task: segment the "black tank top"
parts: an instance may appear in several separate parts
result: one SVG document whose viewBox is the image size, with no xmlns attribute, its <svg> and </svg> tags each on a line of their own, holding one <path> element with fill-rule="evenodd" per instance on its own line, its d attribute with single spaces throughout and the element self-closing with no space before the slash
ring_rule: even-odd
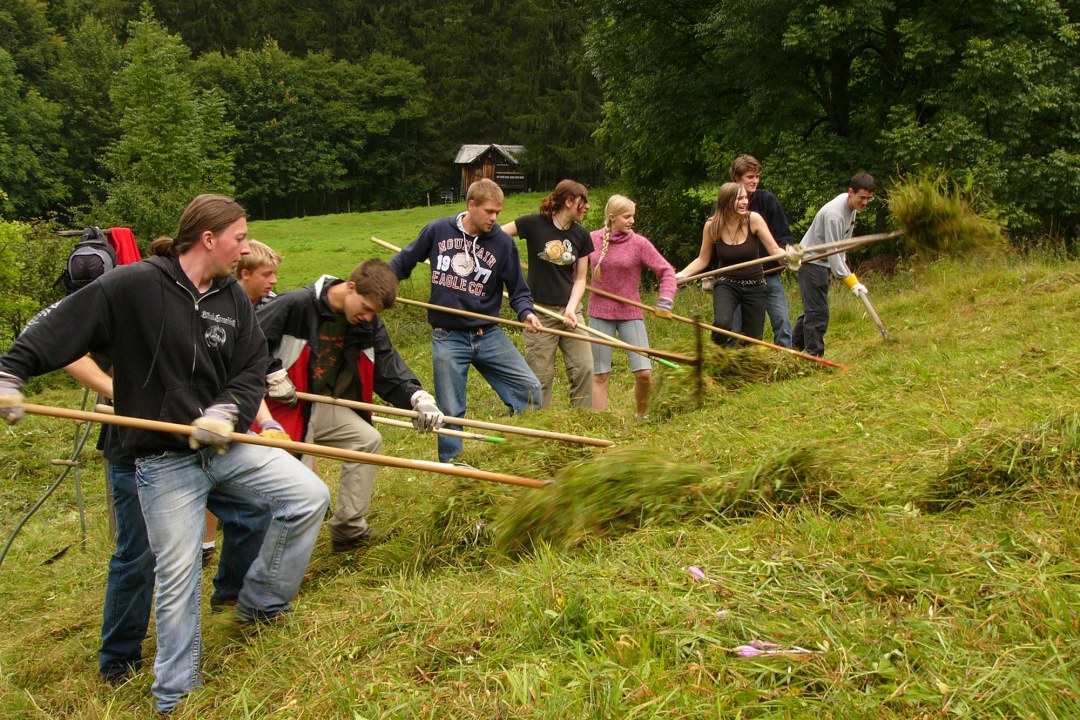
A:
<svg viewBox="0 0 1080 720">
<path fill-rule="evenodd" d="M 714 246 L 715 256 L 721 268 L 745 262 L 758 259 L 761 251 L 762 245 L 756 234 L 748 229 L 748 234 L 745 241 L 737 245 L 726 244 L 722 239 L 718 239 Z M 721 273 L 720 276 L 738 280 L 746 280 L 763 279 L 763 271 L 761 263 L 732 271 L 728 273 Z"/>
</svg>

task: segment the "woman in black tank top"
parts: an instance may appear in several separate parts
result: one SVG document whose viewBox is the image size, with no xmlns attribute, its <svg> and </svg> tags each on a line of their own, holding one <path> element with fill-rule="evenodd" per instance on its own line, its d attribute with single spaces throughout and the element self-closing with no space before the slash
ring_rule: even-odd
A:
<svg viewBox="0 0 1080 720">
<path fill-rule="evenodd" d="M 745 190 L 740 183 L 730 182 L 722 185 L 719 192 L 715 212 L 704 225 L 700 254 L 679 273 L 679 277 L 691 276 L 706 270 L 714 254 L 721 268 L 759 259 L 761 245 L 772 255 L 783 253 L 773 238 L 764 219 L 757 213 L 748 211 L 749 200 Z M 761 263 L 717 274 L 713 290 L 714 325 L 730 332 L 734 311 L 741 306 L 743 334 L 760 340 L 763 333 L 767 292 Z M 715 343 L 728 345 L 741 344 L 726 335 L 714 332 L 711 337 Z"/>
</svg>

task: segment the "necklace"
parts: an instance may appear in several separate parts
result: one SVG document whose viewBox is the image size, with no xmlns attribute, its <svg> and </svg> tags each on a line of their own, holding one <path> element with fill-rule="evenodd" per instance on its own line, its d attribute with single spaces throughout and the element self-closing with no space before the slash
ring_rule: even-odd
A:
<svg viewBox="0 0 1080 720">
<path fill-rule="evenodd" d="M 732 245 L 739 245 L 746 240 L 740 237 L 742 234 L 742 223 L 738 222 L 734 226 L 725 224 L 722 229 L 721 234 L 721 238 L 725 244 Z M 731 239 L 730 241 L 723 237 L 724 231 L 726 231 Z"/>
<path fill-rule="evenodd" d="M 568 221 L 565 226 L 561 225 L 554 215 L 553 215 L 551 219 L 553 224 L 557 229 L 561 231 L 565 231 L 569 229 L 573 224 L 573 220 Z"/>
</svg>

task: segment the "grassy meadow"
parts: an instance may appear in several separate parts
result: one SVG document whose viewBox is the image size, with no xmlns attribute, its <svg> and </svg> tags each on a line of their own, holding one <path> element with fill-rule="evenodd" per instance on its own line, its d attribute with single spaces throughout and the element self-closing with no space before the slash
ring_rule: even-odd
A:
<svg viewBox="0 0 1080 720">
<path fill-rule="evenodd" d="M 905 260 L 894 277 L 863 276 L 891 339 L 884 341 L 858 301 L 836 283 L 826 357 L 847 366 L 845 373 L 765 350 L 710 355 L 700 396 L 687 371 L 659 371 L 662 400 L 648 422 L 635 422 L 626 356 L 616 351 L 608 413 L 566 409 L 566 379 L 555 386 L 555 408 L 510 420 L 493 392 L 473 373 L 469 390 L 469 416 L 615 440 L 616 448 L 604 449 L 510 436 L 503 445 L 468 441 L 462 459 L 482 469 L 556 481 L 545 490 L 514 488 L 401 469 L 380 469 L 370 522 L 394 531 L 387 543 L 353 554 L 334 554 L 323 531 L 291 616 L 251 634 L 208 608 L 211 570 L 204 572 L 203 663 L 206 685 L 177 707 L 176 718 L 988 718 L 1072 718 L 1080 712 L 1080 261 L 1010 256 Z M 153 627 L 144 647 L 145 668 L 115 690 L 98 679 L 96 657 L 110 541 L 100 457 L 90 449 L 80 459 L 88 532 L 82 544 L 74 484 L 69 476 L 17 537 L 0 571 L 0 718 L 152 718 Z M 325 272 L 344 276 L 361 258 L 392 256 L 369 241 L 371 235 L 404 246 L 427 221 L 454 209 L 442 207 L 252 223 L 252 235 L 284 253 L 278 291 L 298 287 Z M 65 421 L 29 416 L 16 427 L 0 427 L 0 502 L 5 537 L 60 473 L 50 459 L 70 456 L 74 426 Z M 430 334 L 422 309 L 398 305 L 383 316 L 400 351 L 426 385 L 430 385 Z M 435 438 L 384 426 L 384 453 L 435 460 Z M 653 346 L 693 353 L 693 327 L 649 318 Z M 31 402 L 78 407 L 83 392 L 59 375 L 40 387 Z M 711 299 L 696 286 L 680 290 L 675 312 L 711 320 Z M 535 210 L 540 195 L 510 197 L 502 220 Z M 400 287 L 403 296 L 427 300 L 426 280 L 420 270 Z M 336 463 L 319 461 L 320 474 L 336 492 Z M 798 288 L 787 274 L 793 320 L 799 314 Z"/>
</svg>

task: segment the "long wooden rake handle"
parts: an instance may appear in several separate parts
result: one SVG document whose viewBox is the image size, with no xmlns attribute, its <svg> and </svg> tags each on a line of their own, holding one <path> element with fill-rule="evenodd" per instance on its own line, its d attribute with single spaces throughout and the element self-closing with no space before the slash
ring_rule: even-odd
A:
<svg viewBox="0 0 1080 720">
<path fill-rule="evenodd" d="M 506 474 L 496 473 L 429 461 L 415 460 L 384 455 L 336 448 L 310 443 L 271 439 L 252 434 L 233 432 L 230 436 L 231 441 L 276 448 L 292 453 L 305 454 L 347 461 L 417 470 L 527 487 L 540 488 L 549 485 L 548 481 Z M 32 414 L 137 428 L 161 432 L 188 435 L 192 433 L 192 426 L 127 416 L 77 410 L 32 404 L 23 404 L 24 411 Z"/>
<path fill-rule="evenodd" d="M 499 444 L 507 442 L 505 438 L 444 428 L 440 427 L 433 430 L 436 434 Z M 412 430 L 414 429 L 412 423 L 404 421 L 372 416 L 372 421 L 377 424 L 382 424 Z"/>
<path fill-rule="evenodd" d="M 695 363 L 694 359 L 688 356 L 671 352 L 629 345 L 618 341 L 606 340 L 577 333 L 542 327 L 542 332 L 586 342 L 590 342 L 633 351 L 643 355 L 674 360 L 688 364 Z M 397 302 L 422 308 L 490 321 L 515 327 L 526 328 L 526 324 L 518 321 L 477 313 L 424 302 L 398 297 Z"/>
<path fill-rule="evenodd" d="M 682 278 L 677 281 L 680 286 L 705 278 L 710 277 L 734 270 L 786 259 L 785 253 L 771 255 Z M 895 239 L 904 235 L 900 230 L 891 232 L 861 236 L 856 240 L 863 245 L 881 241 Z M 816 253 L 842 247 L 848 249 L 856 239 L 850 239 L 839 241 L 812 246 L 812 250 Z M 813 257 L 809 260 L 819 259 L 821 258 Z"/>
<path fill-rule="evenodd" d="M 844 365 L 796 350 L 746 336 L 689 318 L 672 313 L 666 313 L 661 316 L 696 326 L 753 344 L 759 345 L 797 356 L 830 367 L 844 371 L 848 370 Z M 655 312 L 655 309 L 627 298 L 605 291 L 597 289 L 587 285 L 586 289 L 591 292 L 621 302 Z"/>
<path fill-rule="evenodd" d="M 505 438 L 454 430 L 447 428 L 435 428 L 432 432 L 444 435 L 499 444 L 506 442 Z M 414 426 L 409 422 L 373 416 L 371 421 L 376 424 L 381 424 L 413 430 Z M 115 414 L 111 405 L 95 404 L 94 411 L 108 414 Z"/>
<path fill-rule="evenodd" d="M 846 246 L 835 248 L 828 251 L 812 255 L 805 256 L 802 260 L 803 264 L 816 261 L 870 244 L 878 240 L 865 241 L 856 239 Z M 780 266 L 765 270 L 763 274 L 768 275 L 780 272 L 787 268 L 784 264 Z"/>
<path fill-rule="evenodd" d="M 614 441 L 543 430 L 449 416 L 445 416 L 443 422 L 447 424 L 470 426 L 489 430 L 601 447 L 609 447 L 614 445 Z M 297 391 L 297 398 L 310 402 L 317 402 L 337 405 L 354 409 L 413 418 L 419 415 L 416 411 L 337 398 Z"/>
<path fill-rule="evenodd" d="M 634 346 L 586 325 L 579 325 L 578 329 L 596 337 L 618 343 L 618 347 L 632 351 L 638 350 Z M 540 305 L 533 305 L 536 311 L 553 319 L 562 320 L 562 315 Z M 380 246 L 399 253 L 401 248 L 372 235 L 371 241 Z M 679 367 L 674 363 L 656 356 L 656 362 L 673 369 Z M 510 298 L 505 289 L 502 294 L 504 298 Z M 424 259 L 424 264 L 430 265 L 429 260 Z"/>
</svg>

